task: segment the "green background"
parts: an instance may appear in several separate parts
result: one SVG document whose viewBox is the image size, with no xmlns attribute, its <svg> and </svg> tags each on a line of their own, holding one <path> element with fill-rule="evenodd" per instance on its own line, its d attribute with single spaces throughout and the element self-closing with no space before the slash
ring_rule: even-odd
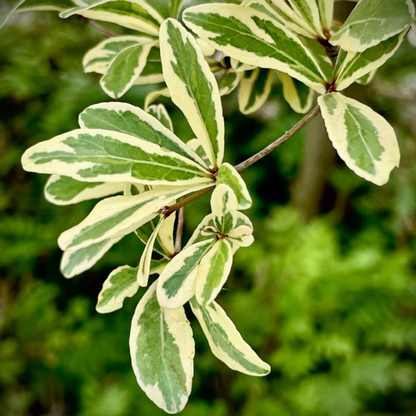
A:
<svg viewBox="0 0 416 416">
<path fill-rule="evenodd" d="M 260 379 L 235 373 L 213 357 L 198 324 L 187 309 L 196 340 L 195 372 L 192 395 L 182 415 L 303 416 L 335 416 L 416 415 L 416 281 L 415 276 L 416 186 L 416 77 L 415 46 L 406 41 L 392 60 L 385 64 L 370 87 L 351 87 L 346 93 L 361 100 L 386 117 L 396 130 L 402 154 L 401 165 L 383 188 L 367 183 L 348 170 L 335 154 L 318 119 L 276 151 L 243 173 L 255 203 L 248 213 L 254 224 L 255 244 L 237 253 L 232 274 L 218 300 L 259 355 L 273 367 L 270 375 Z M 132 235 L 122 240 L 91 270 L 68 281 L 59 272 L 60 251 L 55 243 L 59 234 L 85 217 L 95 201 L 57 208 L 43 199 L 44 176 L 25 173 L 20 166 L 20 156 L 27 147 L 77 127 L 77 114 L 90 104 L 111 100 L 100 89 L 97 76 L 82 73 L 81 57 L 105 36 L 75 17 L 62 22 L 54 13 L 26 13 L 11 20 L 0 33 L 0 415 L 89 416 L 163 415 L 139 389 L 130 366 L 128 343 L 130 321 L 141 292 L 127 302 L 122 310 L 103 316 L 94 311 L 98 291 L 111 270 L 122 264 L 136 265 L 143 245 Z M 276 81 L 271 98 L 264 108 L 249 118 L 239 115 L 235 93 L 223 100 L 226 123 L 226 161 L 237 164 L 287 131 L 299 118 L 282 99 L 281 87 Z M 185 240 L 208 210 L 208 196 L 187 207 Z M 177 134 L 186 140 L 193 137 L 182 115 L 166 100 Z M 141 106 L 150 87 L 134 87 L 121 100 Z"/>
</svg>

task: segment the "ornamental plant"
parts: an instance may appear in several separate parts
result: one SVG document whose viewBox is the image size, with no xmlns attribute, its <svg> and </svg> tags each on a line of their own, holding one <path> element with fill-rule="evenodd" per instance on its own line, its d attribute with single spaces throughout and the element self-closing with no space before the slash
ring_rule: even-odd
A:
<svg viewBox="0 0 416 416">
<path fill-rule="evenodd" d="M 133 369 L 139 385 L 152 401 L 168 413 L 179 413 L 186 404 L 192 388 L 194 345 L 191 328 L 183 306 L 188 302 L 202 328 L 214 355 L 233 369 L 254 376 L 268 375 L 270 369 L 243 339 L 216 299 L 230 274 L 234 252 L 253 243 L 253 227 L 248 217 L 241 212 L 251 206 L 250 194 L 239 173 L 275 149 L 321 112 L 331 142 L 346 165 L 359 176 L 380 186 L 386 183 L 393 168 L 399 165 L 399 149 L 394 130 L 384 118 L 365 105 L 344 95 L 342 91 L 355 82 L 363 84 L 370 82 L 376 70 L 388 60 L 400 46 L 415 19 L 415 0 L 360 0 L 344 23 L 333 20 L 334 0 L 248 0 L 235 5 L 230 2 L 202 4 L 184 8 L 181 1 L 109 0 L 18 0 L 0 15 L 0 23 L 4 24 L 12 13 L 27 10 L 58 10 L 63 18 L 78 15 L 110 36 L 86 53 L 83 62 L 84 71 L 101 74 L 100 85 L 111 98 L 118 99 L 131 88 L 145 84 L 157 84 L 146 99 L 144 109 L 114 101 L 92 105 L 79 114 L 79 128 L 35 145 L 23 153 L 22 162 L 24 170 L 51 175 L 45 190 L 46 197 L 52 204 L 67 205 L 90 199 L 101 199 L 82 222 L 61 234 L 57 242 L 63 251 L 61 271 L 69 278 L 88 270 L 115 244 L 128 234 L 133 233 L 146 245 L 136 267 L 121 265 L 108 276 L 98 297 L 97 312 L 106 313 L 122 308 L 125 297 L 133 297 L 140 287 L 150 287 L 138 304 L 132 320 L 129 342 Z M 221 97 L 238 88 L 239 109 L 245 114 L 258 110 L 267 100 L 276 78 L 282 83 L 284 97 L 295 112 L 308 113 L 285 135 L 237 166 L 224 162 L 225 134 Z M 207 192 L 212 192 L 210 202 L 211 213 L 203 219 L 185 246 L 181 247 L 184 206 Z M 185 116 L 196 138 L 186 143 L 174 131 L 170 117 L 163 104 L 153 104 L 160 96 L 169 97 Z M 109 22 L 120 26 L 120 34 L 111 31 L 95 21 Z M 317 93 L 317 105 L 312 108 Z"/>
</svg>

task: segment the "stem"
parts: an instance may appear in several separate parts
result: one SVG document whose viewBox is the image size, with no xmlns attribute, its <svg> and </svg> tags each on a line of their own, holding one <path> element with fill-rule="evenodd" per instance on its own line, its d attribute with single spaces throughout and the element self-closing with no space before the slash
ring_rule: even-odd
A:
<svg viewBox="0 0 416 416">
<path fill-rule="evenodd" d="M 178 210 L 177 226 L 175 242 L 175 253 L 179 253 L 181 251 L 182 245 L 182 237 L 184 225 L 184 206 L 183 206 Z"/>
<path fill-rule="evenodd" d="M 85 20 L 89 25 L 93 27 L 100 32 L 110 37 L 114 37 L 119 36 L 118 34 L 114 32 L 107 29 L 99 24 L 93 20 L 86 18 Z"/>
<path fill-rule="evenodd" d="M 257 153 L 246 160 L 235 166 L 236 171 L 242 171 L 270 153 L 296 133 L 302 128 L 317 115 L 320 111 L 320 107 L 317 106 L 313 109 L 296 124 L 292 128 L 279 138 L 275 141 Z"/>
</svg>

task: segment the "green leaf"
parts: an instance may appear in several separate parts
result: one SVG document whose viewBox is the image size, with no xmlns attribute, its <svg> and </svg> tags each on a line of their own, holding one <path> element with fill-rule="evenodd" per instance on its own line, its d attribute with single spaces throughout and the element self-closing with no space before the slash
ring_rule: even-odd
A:
<svg viewBox="0 0 416 416">
<path fill-rule="evenodd" d="M 125 103 L 111 102 L 113 103 L 102 103 L 90 106 L 81 113 L 79 117 L 79 123 L 81 128 L 94 129 L 104 129 L 127 134 L 157 145 L 163 148 L 176 153 L 182 156 L 192 160 L 205 167 L 205 163 L 183 142 L 168 128 L 159 120 L 154 117 L 148 112 L 146 112 L 139 108 Z M 167 121 L 166 114 L 164 119 Z"/>
<path fill-rule="evenodd" d="M 233 323 L 222 308 L 214 301 L 205 308 L 197 302 L 195 298 L 191 298 L 190 302 L 192 310 L 199 322 L 207 339 L 212 352 L 214 355 L 232 369 L 253 376 L 264 376 L 270 373 L 270 366 L 259 358 L 250 346 L 245 342 Z"/>
<path fill-rule="evenodd" d="M 211 163 L 202 146 L 201 142 L 197 139 L 195 138 L 187 142 L 187 146 L 192 150 L 202 159 L 206 166 L 207 166 Z"/>
<path fill-rule="evenodd" d="M 335 69 L 336 89 L 340 91 L 345 89 L 355 81 L 380 67 L 394 54 L 401 44 L 407 31 L 405 31 L 361 52 L 346 52 L 342 50 L 339 53 Z"/>
<path fill-rule="evenodd" d="M 249 114 L 256 111 L 265 103 L 269 96 L 273 81 L 273 71 L 271 70 L 257 68 L 252 71 L 244 73 L 242 78 L 241 78 L 238 98 L 239 108 L 242 114 Z"/>
<path fill-rule="evenodd" d="M 388 181 L 391 170 L 399 164 L 400 155 L 397 140 L 393 129 L 384 118 L 366 106 L 339 93 L 331 93 L 318 98 L 327 131 L 334 147 L 340 156 L 351 170 L 361 177 L 378 185 L 383 185 Z"/>
<path fill-rule="evenodd" d="M 153 36 L 158 36 L 159 28 L 164 18 L 159 13 L 144 0 L 100 0 L 84 7 L 77 7 L 64 11 L 59 15 L 64 19 L 76 14 L 90 19 L 114 23 L 124 27 L 140 31 Z"/>
<path fill-rule="evenodd" d="M 370 72 L 356 80 L 355 82 L 361 85 L 368 85 L 374 78 L 376 74 L 377 70 L 374 70 Z"/>
<path fill-rule="evenodd" d="M 4 4 L 2 4 L 0 8 L 0 28 L 2 28 L 7 22 L 10 17 L 16 10 L 25 0 L 14 0 Z"/>
<path fill-rule="evenodd" d="M 381 42 L 401 32 L 410 26 L 415 15 L 415 7 L 412 0 L 391 0 L 387 1 L 373 0 L 361 0 L 353 10 L 341 28 L 331 39 L 331 44 L 339 46 L 346 51 L 361 52 L 380 43 Z"/>
<path fill-rule="evenodd" d="M 52 175 L 48 181 L 45 188 L 45 197 L 48 201 L 57 205 L 68 205 L 91 199 L 100 198 L 124 191 L 125 183 L 103 183 L 105 182 L 94 183 L 80 182 L 68 177 L 56 175 Z"/>
<path fill-rule="evenodd" d="M 146 111 L 148 113 L 158 120 L 162 125 L 168 129 L 173 132 L 173 126 L 172 121 L 164 105 L 163 104 L 159 104 L 157 105 L 152 105 L 147 108 Z"/>
<path fill-rule="evenodd" d="M 89 269 L 115 244 L 122 238 L 120 237 L 116 238 L 108 239 L 92 244 L 86 247 L 69 249 L 63 253 L 60 268 L 63 275 L 67 278 L 71 278 Z"/>
<path fill-rule="evenodd" d="M 278 77 L 282 83 L 283 89 L 283 94 L 285 99 L 288 103 L 292 109 L 298 113 L 303 114 L 307 113 L 312 107 L 315 94 L 314 91 L 299 81 L 282 72 L 277 72 Z"/>
<path fill-rule="evenodd" d="M 236 226 L 236 214 L 238 207 L 238 200 L 232 189 L 227 184 L 220 184 L 215 189 L 212 194 L 210 203 L 215 226 L 220 233 L 227 234 Z"/>
<path fill-rule="evenodd" d="M 238 202 L 238 209 L 243 210 L 247 209 L 251 207 L 252 201 L 246 185 L 240 174 L 236 170 L 233 166 L 228 163 L 221 164 L 221 166 L 216 176 L 216 182 L 217 186 L 221 184 L 225 184 L 230 187 L 237 198 Z"/>
<path fill-rule="evenodd" d="M 125 298 L 134 296 L 137 292 L 140 286 L 137 280 L 137 267 L 121 266 L 111 272 L 107 279 L 106 279 L 98 296 L 98 301 L 96 307 L 97 312 L 102 313 L 109 313 L 122 308 Z"/>
<path fill-rule="evenodd" d="M 157 223 L 156 219 L 153 219 L 148 222 L 144 224 L 140 227 L 134 231 L 137 237 L 146 245 L 153 234 L 155 229 L 157 225 Z M 166 252 L 166 251 L 158 241 L 157 238 L 154 244 L 153 249 L 153 250 L 162 255 L 162 256 L 166 256 L 166 254 L 171 254 Z"/>
<path fill-rule="evenodd" d="M 98 129 L 79 129 L 57 136 L 52 139 L 34 145 L 23 154 L 22 161 L 24 169 L 31 172 L 64 175 L 80 181 L 95 182 L 103 181 L 108 182 L 134 182 L 158 185 L 192 185 L 211 182 L 209 173 L 200 165 L 174 152 L 166 150 L 157 145 L 123 133 Z"/>
<path fill-rule="evenodd" d="M 112 98 L 120 98 L 131 87 L 140 75 L 146 64 L 148 55 L 154 43 L 147 43 L 130 46 L 119 53 L 112 61 L 106 73 L 100 80 L 100 84 L 104 91 Z"/>
<path fill-rule="evenodd" d="M 129 344 L 132 363 L 133 368 L 138 384 L 152 401 L 166 412 L 171 414 L 180 412 L 185 406 L 191 391 L 193 372 L 193 361 L 195 347 L 190 324 L 182 307 L 174 309 L 164 309 L 160 307 L 156 295 L 156 287 L 158 283 L 157 280 L 148 290 L 137 306 L 132 320 Z"/>
<path fill-rule="evenodd" d="M 265 68 L 275 69 L 284 72 L 301 81 L 320 93 L 325 93 L 325 83 L 330 81 L 326 77 L 315 58 L 294 33 L 289 30 L 267 15 L 250 8 L 237 5 L 212 4 L 192 7 L 187 9 L 184 14 L 184 21 L 197 35 L 208 41 L 219 50 L 231 57 L 245 63 Z"/>
<path fill-rule="evenodd" d="M 243 75 L 243 72 L 236 72 L 231 68 L 225 71 L 224 71 L 218 81 L 219 92 L 221 96 L 226 95 L 227 95 L 233 91 L 238 85 Z"/>
<path fill-rule="evenodd" d="M 295 12 L 306 22 L 307 22 L 314 31 L 319 38 L 325 38 L 322 28 L 320 13 L 316 0 L 288 0 Z"/>
<path fill-rule="evenodd" d="M 201 260 L 215 243 L 215 240 L 212 238 L 205 241 L 199 242 L 185 248 L 173 258 L 160 275 L 157 293 L 159 304 L 164 308 L 176 308 L 185 304 L 189 299 L 195 295 L 195 281 L 198 270 L 198 266 Z"/>
<path fill-rule="evenodd" d="M 225 239 L 219 239 L 205 256 L 204 256 L 199 265 L 196 280 L 195 295 L 198 302 L 202 305 L 206 305 L 212 302 L 217 296 L 221 290 L 229 275 L 231 270 L 233 258 L 233 252 L 231 244 Z"/>
<path fill-rule="evenodd" d="M 158 46 L 153 46 L 150 51 L 147 58 L 146 64 L 141 73 L 139 78 L 136 78 L 135 85 L 144 85 L 164 82 L 164 77 L 163 77 L 161 61 L 160 54 L 160 50 Z"/>
<path fill-rule="evenodd" d="M 174 201 L 179 197 L 192 191 L 192 188 L 170 188 L 158 187 L 157 190 L 148 191 L 138 195 L 132 196 L 119 196 L 107 198 L 99 202 L 85 219 L 77 225 L 61 234 L 58 240 L 58 244 L 63 251 L 69 248 L 79 248 L 88 246 L 110 238 L 123 237 L 157 216 L 160 210 Z"/>
<path fill-rule="evenodd" d="M 194 38 L 184 29 L 180 23 L 172 19 L 168 19 L 162 24 L 160 33 L 161 55 L 164 76 L 171 95 L 172 100 L 183 112 L 196 136 L 200 141 L 211 163 L 215 167 L 221 165 L 224 152 L 224 124 L 220 97 L 216 80 Z"/>
</svg>

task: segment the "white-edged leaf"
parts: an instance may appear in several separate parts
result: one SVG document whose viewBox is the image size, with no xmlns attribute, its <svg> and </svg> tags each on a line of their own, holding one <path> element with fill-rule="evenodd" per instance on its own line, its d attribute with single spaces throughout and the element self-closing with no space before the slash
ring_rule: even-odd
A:
<svg viewBox="0 0 416 416">
<path fill-rule="evenodd" d="M 100 198 L 124 191 L 125 183 L 108 183 L 102 182 L 98 183 L 84 182 L 80 182 L 68 177 L 56 175 L 52 175 L 49 179 L 45 187 L 45 197 L 48 201 L 57 205 L 68 205 L 91 199 Z"/>
<path fill-rule="evenodd" d="M 252 200 L 246 185 L 240 174 L 236 170 L 233 166 L 228 163 L 223 163 L 220 168 L 216 176 L 216 182 L 217 186 L 221 184 L 225 184 L 229 186 L 232 190 L 237 198 L 238 202 L 238 209 L 243 210 L 250 208 L 252 203 Z"/>
<path fill-rule="evenodd" d="M 334 7 L 334 0 L 315 0 L 319 9 L 320 18 L 323 30 L 329 32 L 332 26 L 333 15 Z"/>
<path fill-rule="evenodd" d="M 146 96 L 144 107 L 146 109 L 156 100 L 161 97 L 170 97 L 170 93 L 167 87 L 162 89 L 153 91 Z"/>
<path fill-rule="evenodd" d="M 236 214 L 238 207 L 238 201 L 236 196 L 231 187 L 223 183 L 215 188 L 212 194 L 210 202 L 214 223 L 217 230 L 223 234 L 227 234 L 235 227 L 236 221 Z"/>
<path fill-rule="evenodd" d="M 160 34 L 161 54 L 163 73 L 173 101 L 183 112 L 196 136 L 200 141 L 206 153 L 214 167 L 221 165 L 224 153 L 224 123 L 221 102 L 217 82 L 193 36 L 188 33 L 179 22 L 168 18 L 161 27 Z"/>
<path fill-rule="evenodd" d="M 135 80 L 134 85 L 145 85 L 150 84 L 161 83 L 165 81 L 163 76 L 160 55 L 160 50 L 157 44 L 156 46 L 152 47 L 147 57 L 146 63 L 139 77 Z"/>
<path fill-rule="evenodd" d="M 146 245 L 142 254 L 137 270 L 137 281 L 140 286 L 147 287 L 151 266 L 152 255 L 154 246 L 160 227 L 163 222 L 163 217 L 160 217 L 155 228 Z"/>
<path fill-rule="evenodd" d="M 155 217 L 162 208 L 172 203 L 175 199 L 192 191 L 192 188 L 162 187 L 158 187 L 158 189 L 145 192 L 141 194 L 133 196 L 119 196 L 106 198 L 98 203 L 87 217 L 82 222 L 61 234 L 58 240 L 58 244 L 62 250 L 86 247 L 104 240 L 111 238 L 122 237 L 128 234 Z"/>
<path fill-rule="evenodd" d="M 184 13 L 184 21 L 197 35 L 208 41 L 217 49 L 229 56 L 245 63 L 261 67 L 280 70 L 303 82 L 320 93 L 325 93 L 325 82 L 330 82 L 314 57 L 295 34 L 267 15 L 251 8 L 229 4 L 209 4 L 188 8 Z"/>
<path fill-rule="evenodd" d="M 199 164 L 172 151 L 164 149 L 158 145 L 124 133 L 100 129 L 79 129 L 59 135 L 49 140 L 37 144 L 26 150 L 22 157 L 22 164 L 25 170 L 33 172 L 63 175 L 80 181 L 91 182 L 133 182 L 156 185 L 192 185 L 210 182 L 210 174 Z"/>
<path fill-rule="evenodd" d="M 147 62 L 147 58 L 150 51 L 154 44 L 150 43 L 145 44 L 140 44 L 131 46 L 118 53 L 111 63 L 105 75 L 101 78 L 100 83 L 103 90 L 112 98 L 119 98 L 132 86 L 133 86 L 137 78 L 139 77 Z"/>
<path fill-rule="evenodd" d="M 192 150 L 202 159 L 206 166 L 209 166 L 211 162 L 206 154 L 204 149 L 201 143 L 198 139 L 194 138 L 187 142 L 187 146 Z"/>
<path fill-rule="evenodd" d="M 195 295 L 198 302 L 202 305 L 206 305 L 212 302 L 217 296 L 221 290 L 229 275 L 231 270 L 233 259 L 233 252 L 231 244 L 225 238 L 217 241 L 207 254 L 204 256 L 199 265 L 196 280 Z"/>
<path fill-rule="evenodd" d="M 205 216 L 194 231 L 191 237 L 188 241 L 184 248 L 187 248 L 199 242 L 210 240 L 213 241 L 216 239 L 216 233 L 217 231 L 214 224 L 213 216 L 214 215 L 210 214 Z"/>
<path fill-rule="evenodd" d="M 137 267 L 132 267 L 125 265 L 113 270 L 105 281 L 101 290 L 98 296 L 98 301 L 96 307 L 97 312 L 102 313 L 109 313 L 122 308 L 125 298 L 134 296 L 137 292 L 140 286 L 137 280 Z"/>
<path fill-rule="evenodd" d="M 71 278 L 89 269 L 115 244 L 122 238 L 120 237 L 116 238 L 108 239 L 92 244 L 86 247 L 70 249 L 64 252 L 61 261 L 60 268 L 63 275 L 67 278 Z"/>
<path fill-rule="evenodd" d="M 73 15 L 78 15 L 95 20 L 110 22 L 151 35 L 157 36 L 160 25 L 164 18 L 147 2 L 143 0 L 100 0 L 83 7 L 76 7 L 65 11 L 60 14 L 60 17 L 67 18 Z"/>
<path fill-rule="evenodd" d="M 171 414 L 180 412 L 185 406 L 191 391 L 193 372 L 193 361 L 195 350 L 191 327 L 186 317 L 183 307 L 172 309 L 164 309 L 159 306 L 156 294 L 157 280 L 148 290 L 138 304 L 132 320 L 129 343 L 132 365 L 138 384 L 152 401 L 166 412 Z"/>
<path fill-rule="evenodd" d="M 185 248 L 173 258 L 170 262 L 164 269 L 160 276 L 157 291 L 158 300 L 160 305 L 165 308 L 176 308 L 185 304 L 189 299 L 195 295 L 195 281 L 198 270 L 198 266 L 201 260 L 215 243 L 215 239 L 211 239 L 205 241 L 199 242 Z"/>
<path fill-rule="evenodd" d="M 322 29 L 322 25 L 320 16 L 320 12 L 316 0 L 288 0 L 291 5 L 293 9 L 303 21 L 307 22 L 314 30 L 317 36 L 321 38 L 325 38 L 325 36 Z"/>
<path fill-rule="evenodd" d="M 158 120 L 161 124 L 172 132 L 174 131 L 172 121 L 164 105 L 163 104 L 160 104 L 156 105 L 152 105 L 147 108 L 146 111 L 148 113 Z"/>
<path fill-rule="evenodd" d="M 384 118 L 365 105 L 346 97 L 339 93 L 331 93 L 318 98 L 318 100 L 328 133 L 334 147 L 349 168 L 361 177 L 378 185 L 383 185 L 388 181 L 391 170 L 399 164 L 400 156 L 399 149 L 395 133 L 393 129 Z"/>
<path fill-rule="evenodd" d="M 374 78 L 377 72 L 377 70 L 374 70 L 370 72 L 356 80 L 355 82 L 361 85 L 368 85 Z"/>
<path fill-rule="evenodd" d="M 283 94 L 285 99 L 288 103 L 292 109 L 298 113 L 303 114 L 307 113 L 312 107 L 315 94 L 313 90 L 304 84 L 286 74 L 281 72 L 277 72 L 278 77 L 282 83 L 283 89 Z"/>
<path fill-rule="evenodd" d="M 356 80 L 377 69 L 381 66 L 394 54 L 401 44 L 407 31 L 405 31 L 397 35 L 391 37 L 372 47 L 367 49 L 362 52 L 348 52 L 341 50 L 339 54 L 335 68 L 336 88 L 339 91 L 343 90 L 353 83 Z"/>
<path fill-rule="evenodd" d="M 238 97 L 239 108 L 241 113 L 246 114 L 250 114 L 256 111 L 265 103 L 269 96 L 273 82 L 273 71 L 267 69 L 257 68 L 252 71 L 244 73 L 241 79 Z"/>
<path fill-rule="evenodd" d="M 390 0 L 386 1 L 374 0 L 361 0 L 353 10 L 341 28 L 331 39 L 331 44 L 340 46 L 343 50 L 355 52 L 362 52 L 399 33 L 406 29 L 410 26 L 415 15 L 415 6 L 412 0 Z"/>
<path fill-rule="evenodd" d="M 173 234 L 176 217 L 176 210 L 164 220 L 160 226 L 158 234 L 157 239 L 160 245 L 163 249 L 165 254 L 169 255 L 173 255 L 174 251 L 174 239 Z"/>
<path fill-rule="evenodd" d="M 240 247 L 247 247 L 253 243 L 254 239 L 252 234 L 253 232 L 253 226 L 249 218 L 245 215 L 240 212 L 236 212 L 236 223 L 234 229 L 229 232 L 227 236 L 227 241 L 232 245 L 234 254 Z"/>
<path fill-rule="evenodd" d="M 221 96 L 226 95 L 232 92 L 238 85 L 243 75 L 243 72 L 237 72 L 233 69 L 231 68 L 226 70 L 225 70 L 218 80 L 218 82 L 219 92 Z"/>
<path fill-rule="evenodd" d="M 199 304 L 194 297 L 190 302 L 192 310 L 197 318 L 207 339 L 212 352 L 214 355 L 232 369 L 253 376 L 264 376 L 270 373 L 270 366 L 259 358 L 250 346 L 245 342 L 233 323 L 224 311 L 215 301 L 205 307 Z"/>
<path fill-rule="evenodd" d="M 175 135 L 169 127 L 165 126 L 163 122 L 151 114 L 135 106 L 126 103 L 112 102 L 110 103 L 101 103 L 90 106 L 81 113 L 79 117 L 79 123 L 81 128 L 94 129 L 102 129 L 114 131 L 131 135 L 155 144 L 161 147 L 193 160 L 205 167 L 205 163 L 181 140 Z M 166 124 L 170 124 L 168 114 L 159 107 L 159 116 L 165 119 Z"/>
</svg>

